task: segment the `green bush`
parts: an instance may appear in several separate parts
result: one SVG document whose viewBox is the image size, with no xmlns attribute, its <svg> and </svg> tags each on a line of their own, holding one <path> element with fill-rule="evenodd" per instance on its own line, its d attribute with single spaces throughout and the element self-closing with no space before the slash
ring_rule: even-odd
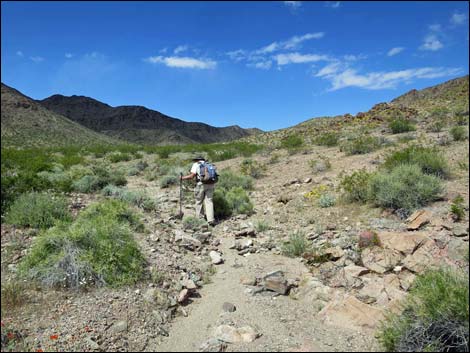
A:
<svg viewBox="0 0 470 353">
<path fill-rule="evenodd" d="M 328 132 L 318 136 L 314 139 L 314 143 L 317 145 L 332 147 L 337 145 L 339 140 L 339 134 L 338 134 L 334 132 Z"/>
<path fill-rule="evenodd" d="M 132 157 L 130 154 L 126 153 L 116 152 L 112 152 L 107 155 L 107 158 L 113 163 L 115 163 L 123 161 L 129 161 L 133 158 Z"/>
<path fill-rule="evenodd" d="M 443 128 L 444 128 L 446 124 L 445 121 L 438 119 L 433 120 L 428 126 L 428 131 L 433 132 L 441 132 Z"/>
<path fill-rule="evenodd" d="M 214 215 L 216 219 L 223 219 L 231 216 L 233 212 L 226 198 L 225 194 L 225 190 L 221 189 L 216 189 L 214 192 L 213 198 L 214 210 Z"/>
<path fill-rule="evenodd" d="M 272 228 L 271 227 L 266 221 L 261 220 L 257 220 L 254 226 L 256 231 L 259 233 L 263 232 Z"/>
<path fill-rule="evenodd" d="M 217 188 L 228 190 L 235 187 L 240 187 L 246 190 L 253 190 L 253 178 L 249 176 L 242 175 L 234 172 L 228 169 L 219 172 L 219 180 L 217 184 Z"/>
<path fill-rule="evenodd" d="M 257 179 L 262 177 L 264 172 L 266 171 L 266 166 L 259 163 L 250 159 L 246 159 L 242 161 L 241 165 L 240 170 L 243 175 L 246 175 Z"/>
<path fill-rule="evenodd" d="M 183 218 L 182 224 L 183 222 L 183 228 L 186 229 L 197 230 L 201 228 L 204 224 L 206 224 L 205 220 L 197 217 L 192 216 L 188 216 L 188 217 Z"/>
<path fill-rule="evenodd" d="M 358 137 L 344 141 L 341 145 L 340 150 L 345 152 L 347 155 L 364 154 L 369 153 L 376 150 L 380 148 L 383 142 L 381 138 L 373 136 L 367 135 L 360 135 Z"/>
<path fill-rule="evenodd" d="M 71 216 L 68 210 L 67 200 L 65 198 L 44 193 L 31 192 L 22 195 L 14 201 L 5 218 L 6 223 L 13 224 L 19 226 L 30 226 L 36 228 L 47 228 L 52 226 L 58 221 L 71 221 Z"/>
<path fill-rule="evenodd" d="M 449 177 L 450 171 L 446 159 L 438 149 L 433 147 L 425 147 L 416 145 L 412 145 L 400 150 L 396 151 L 387 156 L 383 165 L 389 171 L 400 165 L 409 164 L 418 165 L 425 174 L 429 174 L 444 178 Z"/>
<path fill-rule="evenodd" d="M 463 219 L 465 215 L 465 212 L 463 204 L 464 200 L 462 196 L 458 195 L 452 202 L 450 210 L 452 215 L 452 218 L 457 222 Z"/>
<path fill-rule="evenodd" d="M 135 283 L 142 276 L 144 265 L 144 260 L 135 241 L 132 237 L 131 227 L 134 228 L 139 219 L 128 209 L 126 205 L 115 200 L 109 200 L 91 206 L 78 216 L 77 220 L 70 224 L 61 223 L 40 235 L 32 249 L 20 264 L 19 271 L 20 276 L 26 279 L 37 281 L 48 287 L 64 287 L 77 288 L 93 284 L 97 285 L 104 284 L 111 286 L 116 286 Z"/>
<path fill-rule="evenodd" d="M 323 194 L 319 197 L 318 202 L 319 207 L 324 208 L 326 208 L 334 206 L 336 203 L 336 199 L 333 195 L 327 194 Z"/>
<path fill-rule="evenodd" d="M 314 173 L 318 173 L 326 171 L 331 169 L 331 163 L 328 157 L 322 156 L 320 156 L 320 158 L 316 160 L 311 160 L 309 161 L 309 165 L 312 169 Z"/>
<path fill-rule="evenodd" d="M 304 233 L 298 231 L 294 233 L 289 235 L 289 241 L 282 243 L 282 251 L 283 255 L 290 257 L 297 257 L 301 256 L 310 251 L 311 247 Z"/>
<path fill-rule="evenodd" d="M 147 194 L 145 191 L 131 191 L 125 188 L 121 187 L 117 187 L 113 185 L 109 185 L 102 189 L 102 193 L 106 196 L 109 196 L 136 206 L 146 211 L 151 211 L 157 209 L 157 205 L 156 201 L 149 196 Z"/>
<path fill-rule="evenodd" d="M 440 179 L 432 175 L 428 175 L 424 174 L 418 165 L 400 165 L 394 169 L 389 173 L 378 173 L 372 176 L 369 183 L 370 187 L 370 196 L 376 205 L 383 207 L 402 211 L 406 216 L 414 210 L 438 199 L 443 189 Z"/>
<path fill-rule="evenodd" d="M 450 133 L 454 141 L 463 141 L 467 139 L 467 135 L 465 127 L 461 126 L 455 126 L 451 128 Z"/>
<path fill-rule="evenodd" d="M 302 146 L 304 142 L 303 140 L 300 136 L 294 135 L 290 135 L 290 136 L 283 138 L 281 142 L 281 146 L 282 148 L 291 149 L 296 149 Z"/>
<path fill-rule="evenodd" d="M 229 205 L 233 213 L 238 214 L 248 214 L 252 213 L 253 209 L 253 205 L 250 200 L 246 192 L 242 187 L 236 187 L 229 190 L 226 194 L 226 198 Z"/>
<path fill-rule="evenodd" d="M 378 335 L 379 341 L 387 352 L 424 352 L 428 351 L 443 352 L 469 352 L 469 288 L 468 275 L 462 274 L 450 269 L 440 269 L 438 270 L 431 270 L 417 277 L 403 305 L 403 312 L 399 314 L 389 314 L 379 329 Z"/>
<path fill-rule="evenodd" d="M 353 171 L 349 176 L 342 173 L 339 175 L 340 179 L 339 188 L 343 191 L 345 195 L 347 200 L 351 202 L 359 202 L 366 203 L 369 199 L 369 183 L 373 173 L 369 172 L 365 169 Z"/>
<path fill-rule="evenodd" d="M 173 175 L 167 175 L 163 177 L 162 178 L 160 181 L 160 187 L 163 188 L 167 188 L 171 186 L 171 185 L 175 185 L 179 183 L 179 179 L 177 176 Z"/>
<path fill-rule="evenodd" d="M 416 128 L 410 121 L 403 118 L 399 118 L 392 120 L 389 124 L 389 128 L 390 128 L 393 134 L 397 134 L 405 132 L 414 131 L 416 130 Z"/>
</svg>

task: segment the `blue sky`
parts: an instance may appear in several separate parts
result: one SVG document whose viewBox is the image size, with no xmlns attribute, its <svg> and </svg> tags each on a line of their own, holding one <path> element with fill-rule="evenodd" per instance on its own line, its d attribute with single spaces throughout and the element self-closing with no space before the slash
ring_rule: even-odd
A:
<svg viewBox="0 0 470 353">
<path fill-rule="evenodd" d="M 112 105 L 141 105 L 187 121 L 200 121 L 216 126 L 237 125 L 271 130 L 291 126 L 313 117 L 331 116 L 368 110 L 375 103 L 387 101 L 414 88 L 424 88 L 468 73 L 469 61 L 468 2 L 310 2 L 288 1 L 266 2 L 17 2 L 1 1 L 1 81 L 33 98 L 41 99 L 57 93 L 67 95 L 86 95 Z"/>
</svg>

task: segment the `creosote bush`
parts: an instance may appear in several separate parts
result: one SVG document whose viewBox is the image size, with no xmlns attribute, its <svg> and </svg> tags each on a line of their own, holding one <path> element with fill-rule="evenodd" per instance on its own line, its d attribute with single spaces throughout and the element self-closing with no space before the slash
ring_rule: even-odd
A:
<svg viewBox="0 0 470 353">
<path fill-rule="evenodd" d="M 398 150 L 392 153 L 387 156 L 383 165 L 389 171 L 400 165 L 406 164 L 411 165 L 411 164 L 419 166 L 423 173 L 437 176 L 441 178 L 448 178 L 450 175 L 450 169 L 444 156 L 436 147 L 427 147 L 416 145 L 412 145 L 400 150 Z"/>
<path fill-rule="evenodd" d="M 337 145 L 339 140 L 339 134 L 334 132 L 327 132 L 318 136 L 314 139 L 314 143 L 317 145 L 323 146 L 332 147 Z"/>
<path fill-rule="evenodd" d="M 46 231 L 38 237 L 32 249 L 19 265 L 19 274 L 22 278 L 38 282 L 47 287 L 66 287 L 75 289 L 89 285 L 103 285 L 116 286 L 135 283 L 142 276 L 144 265 L 144 260 L 137 245 L 132 236 L 133 231 L 142 229 L 142 224 L 137 216 L 130 210 L 126 204 L 116 200 L 108 200 L 91 205 L 79 215 L 77 219 L 71 224 L 61 223 Z"/>
<path fill-rule="evenodd" d="M 142 190 L 134 191 L 129 190 L 124 187 L 117 187 L 113 185 L 107 185 L 102 191 L 103 195 L 112 197 L 136 206 L 141 208 L 146 211 L 151 211 L 157 209 L 157 205 L 156 201 L 149 196 L 146 192 Z"/>
<path fill-rule="evenodd" d="M 343 151 L 348 155 L 362 154 L 366 154 L 374 151 L 380 148 L 383 143 L 383 139 L 379 137 L 368 135 L 363 134 L 354 138 L 346 140 L 341 143 L 340 150 Z"/>
<path fill-rule="evenodd" d="M 461 126 L 455 126 L 451 128 L 450 133 L 454 141 L 463 141 L 467 139 L 467 133 L 465 127 Z"/>
<path fill-rule="evenodd" d="M 359 202 L 364 203 L 368 201 L 370 197 L 369 194 L 369 183 L 371 178 L 374 174 L 364 169 L 353 171 L 349 176 L 343 173 L 339 174 L 340 181 L 339 185 L 339 189 L 343 191 L 345 196 L 348 201 L 353 202 Z"/>
<path fill-rule="evenodd" d="M 410 121 L 403 118 L 399 118 L 392 120 L 389 124 L 389 128 L 390 128 L 393 134 L 397 134 L 405 132 L 414 131 L 416 130 L 416 128 Z"/>
<path fill-rule="evenodd" d="M 386 351 L 393 352 L 469 352 L 469 287 L 468 274 L 460 273 L 452 269 L 438 269 L 429 271 L 417 277 L 407 297 L 402 305 L 404 310 L 399 314 L 389 314 L 379 328 L 378 335 L 379 341 Z"/>
<path fill-rule="evenodd" d="M 5 219 L 6 223 L 13 224 L 19 226 L 28 226 L 38 228 L 47 228 L 52 226 L 59 221 L 71 221 L 71 215 L 68 209 L 68 204 L 66 199 L 61 196 L 56 196 L 46 193 L 41 193 L 33 192 L 31 193 L 23 194 L 14 201 L 7 214 Z"/>
<path fill-rule="evenodd" d="M 251 159 L 246 159 L 242 161 L 241 165 L 240 170 L 243 175 L 246 175 L 254 178 L 257 179 L 262 177 L 267 168 L 264 164 L 261 164 Z"/>
</svg>

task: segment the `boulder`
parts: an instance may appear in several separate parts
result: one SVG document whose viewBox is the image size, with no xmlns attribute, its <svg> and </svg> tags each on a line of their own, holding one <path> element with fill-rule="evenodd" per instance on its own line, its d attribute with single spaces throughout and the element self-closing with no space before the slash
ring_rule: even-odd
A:
<svg viewBox="0 0 470 353">
<path fill-rule="evenodd" d="M 181 290 L 178 296 L 178 300 L 177 298 L 178 303 L 183 303 L 189 297 L 189 293 L 188 289 L 184 288 L 186 289 Z"/>
<path fill-rule="evenodd" d="M 248 236 L 255 237 L 256 235 L 256 230 L 253 228 L 249 227 L 241 230 L 235 233 L 235 237 L 244 237 Z"/>
<path fill-rule="evenodd" d="M 408 224 L 407 229 L 410 230 L 416 230 L 420 228 L 422 226 L 430 222 L 430 221 L 433 217 L 433 215 L 430 211 L 424 210 L 418 210 L 413 213 L 406 221 Z"/>
<path fill-rule="evenodd" d="M 449 241 L 448 246 L 448 256 L 451 260 L 456 261 L 465 261 L 469 250 L 469 244 L 461 239 L 455 238 L 453 238 Z"/>
<path fill-rule="evenodd" d="M 252 327 L 246 326 L 239 328 L 238 329 L 232 326 L 226 325 L 222 325 L 215 328 L 214 338 L 223 342 L 229 343 L 250 342 L 254 341 L 259 335 Z"/>
<path fill-rule="evenodd" d="M 236 306 L 233 304 L 228 302 L 224 302 L 222 306 L 223 311 L 228 312 L 232 312 L 236 311 Z"/>
<path fill-rule="evenodd" d="M 404 267 L 411 271 L 415 273 L 420 273 L 430 266 L 437 263 L 439 258 L 439 248 L 436 246 L 434 241 L 429 241 L 418 249 L 412 254 L 406 256 L 402 263 Z"/>
<path fill-rule="evenodd" d="M 344 251 L 338 246 L 334 246 L 336 247 L 333 247 L 325 249 L 324 253 L 330 260 L 335 261 L 339 259 L 344 255 Z"/>
<path fill-rule="evenodd" d="M 278 293 L 282 295 L 286 295 L 289 290 L 289 287 L 287 281 L 284 276 L 284 273 L 281 271 L 273 271 L 275 272 L 268 273 L 263 279 L 263 286 L 264 288 Z"/>
<path fill-rule="evenodd" d="M 318 317 L 326 324 L 328 324 L 349 329 L 368 329 L 375 330 L 378 324 L 384 317 L 383 310 L 374 307 L 363 303 L 353 296 L 348 295 L 334 300 L 328 304 L 319 312 Z"/>
<path fill-rule="evenodd" d="M 215 265 L 223 263 L 223 261 L 222 257 L 220 253 L 216 251 L 210 251 L 209 255 L 211 259 L 212 264 L 216 264 Z"/>
<path fill-rule="evenodd" d="M 398 265 L 403 257 L 397 250 L 387 249 L 383 249 L 379 247 L 370 247 L 372 248 L 367 248 L 362 251 L 361 256 L 362 262 L 365 267 L 374 272 L 379 273 L 384 273 L 388 271 L 393 269 L 397 265 Z"/>
<path fill-rule="evenodd" d="M 468 225 L 460 224 L 456 224 L 453 226 L 452 233 L 455 237 L 463 237 L 469 234 L 468 229 Z"/>
<path fill-rule="evenodd" d="M 406 255 L 412 254 L 418 247 L 422 245 L 431 240 L 431 239 L 421 232 L 412 232 L 414 233 L 406 232 L 382 232 L 377 235 L 381 244 L 384 248 L 389 249 L 396 250 Z"/>
<path fill-rule="evenodd" d="M 227 344 L 217 339 L 209 339 L 209 340 L 205 342 L 199 347 L 199 351 L 202 352 L 223 352 L 227 349 Z"/>
</svg>

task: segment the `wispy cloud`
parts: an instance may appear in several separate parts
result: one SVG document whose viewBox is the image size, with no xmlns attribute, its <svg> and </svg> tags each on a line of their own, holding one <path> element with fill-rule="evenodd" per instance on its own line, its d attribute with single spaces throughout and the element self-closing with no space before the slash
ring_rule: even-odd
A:
<svg viewBox="0 0 470 353">
<path fill-rule="evenodd" d="M 238 62 L 243 60 L 246 59 L 248 54 L 247 51 L 240 49 L 239 50 L 229 51 L 231 52 L 226 52 L 225 54 L 230 57 L 231 60 Z"/>
<path fill-rule="evenodd" d="M 307 63 L 311 62 L 326 61 L 330 60 L 328 56 L 324 55 L 310 54 L 303 54 L 296 52 L 293 53 L 281 54 L 276 55 L 275 58 L 279 66 L 291 64 Z"/>
<path fill-rule="evenodd" d="M 435 34 L 428 34 L 424 39 L 423 44 L 418 48 L 421 50 L 437 51 L 438 50 L 442 48 L 443 48 L 443 44 Z"/>
<path fill-rule="evenodd" d="M 330 65 L 325 67 L 317 73 L 316 77 L 321 77 L 330 81 L 331 85 L 330 91 L 333 91 L 348 87 L 356 87 L 371 90 L 387 89 L 394 88 L 401 83 L 410 83 L 415 79 L 428 79 L 458 75 L 464 71 L 460 68 L 428 67 L 385 72 L 372 72 L 364 74 L 360 74 L 357 70 L 349 68 L 340 71 L 338 67 Z"/>
<path fill-rule="evenodd" d="M 203 69 L 212 69 L 216 68 L 217 62 L 210 59 L 200 59 L 189 57 L 182 57 L 172 56 L 168 57 L 158 56 L 149 57 L 144 59 L 144 61 L 149 63 L 156 64 L 163 64 L 169 67 L 178 68 Z"/>
<path fill-rule="evenodd" d="M 277 42 L 277 41 L 270 44 L 255 51 L 255 53 L 259 54 L 263 54 L 270 53 L 281 50 L 292 50 L 297 48 L 304 42 L 308 40 L 316 39 L 320 39 L 324 37 L 324 32 L 317 32 L 313 33 L 308 33 L 301 36 L 294 36 L 285 41 Z"/>
<path fill-rule="evenodd" d="M 398 54 L 404 50 L 406 48 L 402 47 L 395 47 L 391 49 L 390 49 L 387 54 L 387 56 L 393 56 Z"/>
<path fill-rule="evenodd" d="M 270 69 L 272 65 L 272 61 L 270 60 L 266 61 L 262 61 L 255 63 L 251 63 L 247 64 L 247 66 L 252 67 L 259 69 L 268 70 Z"/>
<path fill-rule="evenodd" d="M 69 59 L 73 57 L 74 55 L 71 53 L 65 53 L 65 58 Z"/>
<path fill-rule="evenodd" d="M 31 59 L 29 60 L 33 60 L 32 61 L 37 63 L 41 62 L 45 60 L 43 57 L 39 56 L 34 56 L 29 58 Z"/>
<path fill-rule="evenodd" d="M 16 54 L 17 56 L 24 57 L 24 55 L 22 51 L 17 51 Z"/>
<path fill-rule="evenodd" d="M 456 12 L 451 16 L 450 21 L 452 25 L 460 25 L 464 24 L 467 20 L 467 15 L 464 13 L 458 13 Z"/>
<path fill-rule="evenodd" d="M 174 54 L 178 54 L 185 51 L 189 49 L 188 45 L 181 45 L 177 46 L 174 50 Z"/>
<path fill-rule="evenodd" d="M 341 1 L 325 1 L 325 7 L 334 8 L 339 8 L 341 5 Z"/>
<path fill-rule="evenodd" d="M 288 8 L 295 10 L 302 6 L 302 1 L 285 1 L 283 2 L 285 6 L 290 7 Z"/>
</svg>

